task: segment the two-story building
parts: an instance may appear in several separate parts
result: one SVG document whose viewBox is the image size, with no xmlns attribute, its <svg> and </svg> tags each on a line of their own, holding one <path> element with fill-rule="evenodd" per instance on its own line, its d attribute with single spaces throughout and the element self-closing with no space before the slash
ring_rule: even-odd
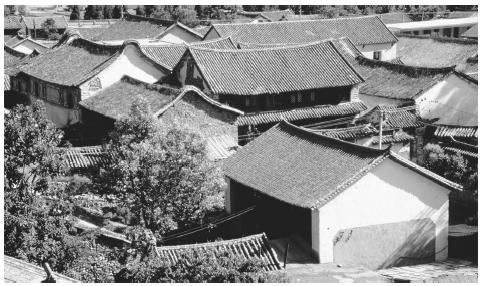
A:
<svg viewBox="0 0 484 286">
<path fill-rule="evenodd" d="M 20 73 L 12 81 L 12 87 L 16 86 L 16 91 L 33 99 L 41 99 L 45 104 L 48 116 L 58 127 L 64 127 L 79 122 L 79 102 L 118 81 L 125 75 L 129 76 L 148 83 L 153 83 L 165 76 L 168 72 L 155 62 L 143 54 L 137 42 L 127 41 L 122 45 L 103 45 L 81 38 L 75 34 L 65 36 L 65 40 L 60 42 L 56 47 L 34 58 L 20 68 Z"/>
<path fill-rule="evenodd" d="M 293 46 L 258 49 L 230 50 L 215 50 L 190 46 L 175 68 L 172 75 L 180 86 L 189 85 L 197 86 L 205 93 L 220 102 L 244 111 L 244 115 L 239 117 L 236 122 L 239 127 L 239 136 L 245 136 L 255 127 L 259 132 L 263 132 L 284 118 L 298 124 L 308 124 L 320 121 L 348 117 L 352 118 L 367 107 L 358 98 L 358 89 L 363 80 L 361 76 L 341 54 L 331 40 Z"/>
<path fill-rule="evenodd" d="M 396 58 L 396 44 L 398 40 L 394 35 L 378 17 L 373 16 L 345 18 L 297 21 L 284 21 L 260 23 L 230 24 L 214 24 L 204 37 L 204 40 L 209 40 L 214 38 L 231 36 L 237 43 L 268 44 L 285 44 L 306 43 L 334 38 L 347 37 L 354 43 L 364 56 L 373 59 L 383 60 L 387 61 Z"/>
</svg>

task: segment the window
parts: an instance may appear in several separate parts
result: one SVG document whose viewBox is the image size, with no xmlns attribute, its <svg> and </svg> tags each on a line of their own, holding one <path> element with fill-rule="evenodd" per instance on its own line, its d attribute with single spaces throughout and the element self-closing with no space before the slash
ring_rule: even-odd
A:
<svg viewBox="0 0 484 286">
<path fill-rule="evenodd" d="M 376 60 L 381 60 L 381 51 L 375 51 L 373 55 L 373 59 Z"/>
<path fill-rule="evenodd" d="M 419 35 L 419 31 L 413 31 L 414 36 L 415 35 Z"/>
<path fill-rule="evenodd" d="M 313 102 L 315 101 L 315 92 L 313 91 L 311 91 L 310 96 L 310 101 Z"/>
<path fill-rule="evenodd" d="M 446 37 L 451 37 L 451 33 L 452 29 L 450 28 L 444 28 L 443 31 L 443 36 Z"/>
<path fill-rule="evenodd" d="M 291 96 L 291 103 L 295 103 L 296 101 L 296 97 L 293 93 Z"/>
<path fill-rule="evenodd" d="M 34 94 L 36 97 L 40 97 L 41 95 L 41 87 L 39 83 L 38 82 L 34 82 Z"/>
<path fill-rule="evenodd" d="M 251 98 L 247 97 L 245 99 L 245 106 L 248 107 L 250 106 L 250 99 Z"/>
<path fill-rule="evenodd" d="M 297 96 L 297 102 L 300 103 L 303 101 L 303 97 L 301 93 L 298 93 Z"/>
<path fill-rule="evenodd" d="M 454 27 L 453 32 L 453 36 L 454 38 L 458 38 L 459 36 L 459 27 Z"/>
<path fill-rule="evenodd" d="M 431 30 L 424 30 L 423 33 L 425 35 L 430 35 L 431 34 Z"/>
</svg>

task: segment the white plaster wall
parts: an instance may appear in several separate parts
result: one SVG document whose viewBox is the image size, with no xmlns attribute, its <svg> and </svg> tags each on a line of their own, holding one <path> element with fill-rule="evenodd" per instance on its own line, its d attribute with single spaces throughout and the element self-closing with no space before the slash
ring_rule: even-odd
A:
<svg viewBox="0 0 484 286">
<path fill-rule="evenodd" d="M 440 118 L 439 124 L 459 125 L 466 126 L 477 126 L 478 110 L 478 88 L 477 84 L 472 83 L 453 74 L 435 85 L 421 95 L 415 100 L 420 116 L 426 119 Z"/>
<path fill-rule="evenodd" d="M 382 52 L 382 56 L 381 60 L 388 61 L 396 58 L 396 48 L 397 44 L 395 43 L 393 44 L 389 43 L 387 44 L 383 44 L 361 45 L 356 47 L 362 52 L 363 56 L 364 56 L 370 59 L 373 59 L 373 52 L 377 51 L 381 51 Z"/>
<path fill-rule="evenodd" d="M 159 38 L 158 37 L 159 41 L 167 42 L 177 44 L 179 44 L 197 42 L 201 40 L 201 39 L 181 28 L 177 26 L 175 26 L 175 27 L 169 30 L 166 34 Z"/>
<path fill-rule="evenodd" d="M 154 83 L 167 74 L 157 67 L 147 59 L 141 56 L 137 48 L 133 45 L 129 43 L 125 48 L 120 56 L 108 67 L 99 73 L 97 76 L 101 81 L 102 89 L 106 88 L 120 80 L 124 76 L 126 75 L 146 83 Z M 89 80 L 81 85 L 81 91 L 89 90 Z M 83 93 L 84 97 L 80 100 L 83 100 L 93 95 L 96 92 L 87 93 Z"/>
<path fill-rule="evenodd" d="M 448 195 L 449 191 L 445 188 L 397 163 L 390 159 L 386 160 L 334 199 L 319 209 L 313 211 L 313 234 L 312 248 L 319 254 L 320 263 L 333 262 L 333 239 L 339 230 L 380 224 L 400 222 L 425 218 L 429 218 L 436 223 L 436 260 L 442 260 L 447 258 L 448 214 Z M 319 223 L 319 229 L 314 227 Z"/>
</svg>

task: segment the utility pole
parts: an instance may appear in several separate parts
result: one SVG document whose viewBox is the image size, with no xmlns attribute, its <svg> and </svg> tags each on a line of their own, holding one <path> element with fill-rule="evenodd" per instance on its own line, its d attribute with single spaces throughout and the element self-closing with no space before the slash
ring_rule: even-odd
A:
<svg viewBox="0 0 484 286">
<path fill-rule="evenodd" d="M 383 117 L 383 110 L 380 110 L 380 114 L 379 119 L 380 119 L 379 124 L 379 148 L 381 151 L 382 147 L 382 133 Z"/>
</svg>

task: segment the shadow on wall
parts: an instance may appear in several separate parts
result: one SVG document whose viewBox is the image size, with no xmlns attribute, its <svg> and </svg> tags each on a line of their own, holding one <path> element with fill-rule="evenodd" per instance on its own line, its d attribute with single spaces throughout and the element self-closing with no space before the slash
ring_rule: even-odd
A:
<svg viewBox="0 0 484 286">
<path fill-rule="evenodd" d="M 430 262 L 434 261 L 435 253 L 435 223 L 429 218 L 401 222 L 375 225 L 342 230 L 337 233 L 333 240 L 333 255 L 335 263 L 350 264 L 358 264 L 374 270 L 379 269 L 396 266 L 410 265 Z"/>
</svg>

